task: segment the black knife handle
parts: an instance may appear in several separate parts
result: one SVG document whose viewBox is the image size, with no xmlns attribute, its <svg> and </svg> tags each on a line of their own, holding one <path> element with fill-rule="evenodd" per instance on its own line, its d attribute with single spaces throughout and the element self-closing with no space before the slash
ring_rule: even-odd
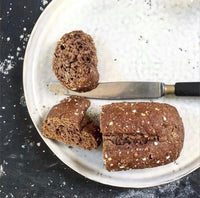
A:
<svg viewBox="0 0 200 198">
<path fill-rule="evenodd" d="M 200 82 L 178 82 L 180 83 L 176 83 L 175 86 L 175 95 L 180 96 L 200 96 Z"/>
</svg>

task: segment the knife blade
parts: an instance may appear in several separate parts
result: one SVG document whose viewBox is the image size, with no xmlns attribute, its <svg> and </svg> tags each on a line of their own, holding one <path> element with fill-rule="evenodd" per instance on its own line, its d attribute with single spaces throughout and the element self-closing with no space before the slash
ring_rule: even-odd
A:
<svg viewBox="0 0 200 198">
<path fill-rule="evenodd" d="M 49 89 L 49 90 L 56 94 L 73 95 L 82 96 L 82 97 L 98 99 L 128 99 L 149 98 L 158 98 L 162 96 L 163 94 L 163 83 L 157 82 L 107 82 L 105 83 L 99 83 L 99 85 L 94 89 L 90 91 L 86 92 L 78 92 L 72 91 L 66 88 L 65 87 L 58 83 L 54 83 L 50 84 Z"/>
<path fill-rule="evenodd" d="M 53 83 L 49 85 L 49 90 L 54 93 L 56 94 L 73 95 L 94 99 L 118 100 L 123 99 L 146 99 L 157 98 L 170 94 L 174 94 L 178 96 L 200 96 L 200 82 L 191 82 L 177 83 L 174 85 L 167 85 L 161 82 L 107 82 L 103 83 L 99 83 L 99 85 L 94 89 L 90 91 L 86 92 L 76 92 L 68 89 L 58 83 Z"/>
</svg>

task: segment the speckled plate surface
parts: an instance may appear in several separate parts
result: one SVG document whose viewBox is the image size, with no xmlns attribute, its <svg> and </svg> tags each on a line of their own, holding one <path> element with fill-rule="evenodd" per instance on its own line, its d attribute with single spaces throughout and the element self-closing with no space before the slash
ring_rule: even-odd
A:
<svg viewBox="0 0 200 198">
<path fill-rule="evenodd" d="M 200 81 L 200 22 L 200 1 L 166 0 L 139 1 L 133 0 L 120 1 L 116 0 L 54 0 L 43 13 L 39 19 L 32 33 L 27 47 L 24 64 L 24 88 L 26 100 L 29 112 L 37 130 L 50 149 L 67 165 L 79 173 L 95 181 L 115 186 L 124 187 L 148 187 L 163 184 L 172 181 L 181 177 L 200 167 L 200 98 L 183 98 L 169 97 L 153 100 L 159 102 L 165 102 L 175 106 L 178 110 L 183 120 L 185 128 L 185 140 L 183 149 L 180 156 L 176 162 L 160 167 L 148 169 L 117 172 L 107 172 L 103 164 L 102 147 L 95 151 L 86 151 L 73 147 L 71 150 L 67 145 L 44 138 L 41 134 L 41 125 L 50 108 L 66 96 L 53 95 L 48 89 L 47 85 L 51 82 L 56 80 L 51 70 L 51 63 L 56 43 L 63 34 L 75 30 L 82 30 L 90 34 L 94 39 L 98 53 L 98 67 L 100 74 L 100 81 L 163 81 L 166 83 L 173 83 L 177 81 Z M 91 106 L 88 113 L 97 120 L 102 105 L 113 102 L 114 101 L 91 100 Z"/>
</svg>

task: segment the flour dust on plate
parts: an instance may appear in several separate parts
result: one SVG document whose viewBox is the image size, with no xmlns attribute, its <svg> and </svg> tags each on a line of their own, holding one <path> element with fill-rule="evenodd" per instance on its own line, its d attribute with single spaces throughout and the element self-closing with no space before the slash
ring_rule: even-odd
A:
<svg viewBox="0 0 200 198">
<path fill-rule="evenodd" d="M 55 82 L 56 79 L 51 69 L 53 54 L 58 40 L 66 33 L 76 30 L 82 30 L 92 36 L 96 45 L 98 61 L 98 69 L 100 76 L 100 82 L 123 81 L 152 81 L 165 82 L 169 84 L 182 81 L 200 81 L 200 56 L 199 37 L 200 31 L 198 22 L 200 5 L 198 1 L 176 1 L 176 5 L 172 0 L 156 0 L 149 4 L 147 1 L 139 1 L 133 0 L 122 1 L 112 0 L 108 1 L 86 0 L 69 1 L 61 0 L 54 0 L 41 15 L 32 33 L 27 47 L 24 64 L 24 86 L 26 102 L 31 117 L 39 133 L 48 146 L 58 157 L 62 161 L 77 172 L 95 181 L 114 186 L 125 187 L 146 187 L 158 185 L 169 182 L 184 176 L 200 166 L 200 102 L 198 98 L 178 98 L 171 96 L 159 99 L 151 100 L 156 102 L 167 103 L 175 106 L 182 117 L 185 129 L 185 139 L 182 152 L 180 156 L 175 163 L 171 163 L 167 165 L 154 168 L 115 172 L 107 172 L 103 164 L 102 147 L 95 151 L 85 151 L 76 147 L 70 148 L 65 144 L 53 141 L 43 137 L 41 134 L 41 126 L 50 108 L 66 97 L 61 95 L 55 95 L 49 91 L 48 86 L 51 82 Z M 91 100 L 91 105 L 88 114 L 98 120 L 102 105 L 108 104 L 115 101 Z M 45 104 L 46 108 L 42 108 Z"/>
</svg>

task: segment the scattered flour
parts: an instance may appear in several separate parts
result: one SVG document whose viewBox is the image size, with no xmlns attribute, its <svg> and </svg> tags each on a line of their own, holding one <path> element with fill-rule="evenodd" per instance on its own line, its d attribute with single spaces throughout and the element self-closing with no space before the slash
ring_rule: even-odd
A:
<svg viewBox="0 0 200 198">
<path fill-rule="evenodd" d="M 22 95 L 20 99 L 20 105 L 23 105 L 21 106 L 26 107 L 26 104 L 24 95 Z"/>
<path fill-rule="evenodd" d="M 47 0 L 41 0 L 42 6 L 40 6 L 40 11 L 43 11 L 44 10 L 44 6 L 46 6 L 49 2 Z M 42 7 L 43 6 L 43 7 Z"/>
<path fill-rule="evenodd" d="M 41 144 L 41 142 L 38 142 L 37 145 L 39 148 Z"/>
<path fill-rule="evenodd" d="M 20 39 L 21 41 L 24 37 L 23 33 L 21 36 L 20 34 Z"/>
<path fill-rule="evenodd" d="M 8 160 L 9 158 L 12 159 L 16 159 L 17 157 L 17 155 L 15 154 L 11 154 L 8 156 Z"/>
<path fill-rule="evenodd" d="M 22 41 L 22 48 L 25 49 L 29 38 L 30 36 L 31 35 L 26 32 L 27 30 L 27 28 L 25 27 L 23 28 L 23 32 L 19 37 L 20 41 Z"/>
<path fill-rule="evenodd" d="M 0 177 L 1 177 L 7 174 L 5 172 L 3 169 L 3 165 L 0 165 Z"/>
<path fill-rule="evenodd" d="M 42 5 L 44 6 L 48 4 L 48 1 L 46 0 L 41 0 Z"/>
<path fill-rule="evenodd" d="M 32 129 L 33 127 L 33 125 L 31 124 L 29 125 L 27 125 L 28 130 L 29 129 Z"/>
<path fill-rule="evenodd" d="M 133 198 L 131 197 L 138 198 L 155 198 L 154 192 L 155 194 L 155 192 L 151 190 L 128 190 L 128 192 L 126 193 L 122 193 L 118 196 L 115 198 Z"/>
<path fill-rule="evenodd" d="M 145 189 L 133 189 L 129 190 L 126 192 L 121 193 L 114 198 L 133 198 L 131 197 L 138 198 L 151 198 L 164 197 L 162 198 L 176 197 L 180 198 L 185 197 L 189 197 L 192 195 L 190 194 L 195 194 L 195 192 L 191 185 L 191 184 L 189 180 L 189 176 L 188 176 L 185 178 L 180 180 L 164 185 L 156 187 Z M 182 180 L 186 180 L 184 188 L 183 185 Z M 180 191 L 178 190 L 181 189 Z"/>
<path fill-rule="evenodd" d="M 24 59 L 23 54 L 24 56 L 22 49 L 25 49 L 29 38 L 30 36 L 30 34 L 26 33 L 27 29 L 25 26 L 23 29 L 23 35 L 22 33 L 19 37 L 20 41 L 22 41 L 22 47 L 16 47 L 15 52 L 11 54 L 8 54 L 7 58 L 3 60 L 0 60 L 0 73 L 5 74 L 3 75 L 8 75 L 10 70 L 14 68 L 16 66 L 17 60 L 20 61 L 20 60 L 23 61 Z M 8 37 L 6 39 L 7 42 L 10 42 L 12 38 Z"/>
<path fill-rule="evenodd" d="M 10 72 L 8 71 L 11 70 L 15 65 L 14 58 L 15 57 L 9 54 L 7 58 L 3 61 L 0 61 L 0 72 L 5 75 L 6 75 Z"/>
<path fill-rule="evenodd" d="M 62 184 L 63 184 L 64 187 L 66 184 L 66 182 L 64 180 Z"/>
<path fill-rule="evenodd" d="M 66 182 L 64 181 L 63 181 L 60 186 L 61 188 L 65 186 L 66 186 Z"/>
</svg>

